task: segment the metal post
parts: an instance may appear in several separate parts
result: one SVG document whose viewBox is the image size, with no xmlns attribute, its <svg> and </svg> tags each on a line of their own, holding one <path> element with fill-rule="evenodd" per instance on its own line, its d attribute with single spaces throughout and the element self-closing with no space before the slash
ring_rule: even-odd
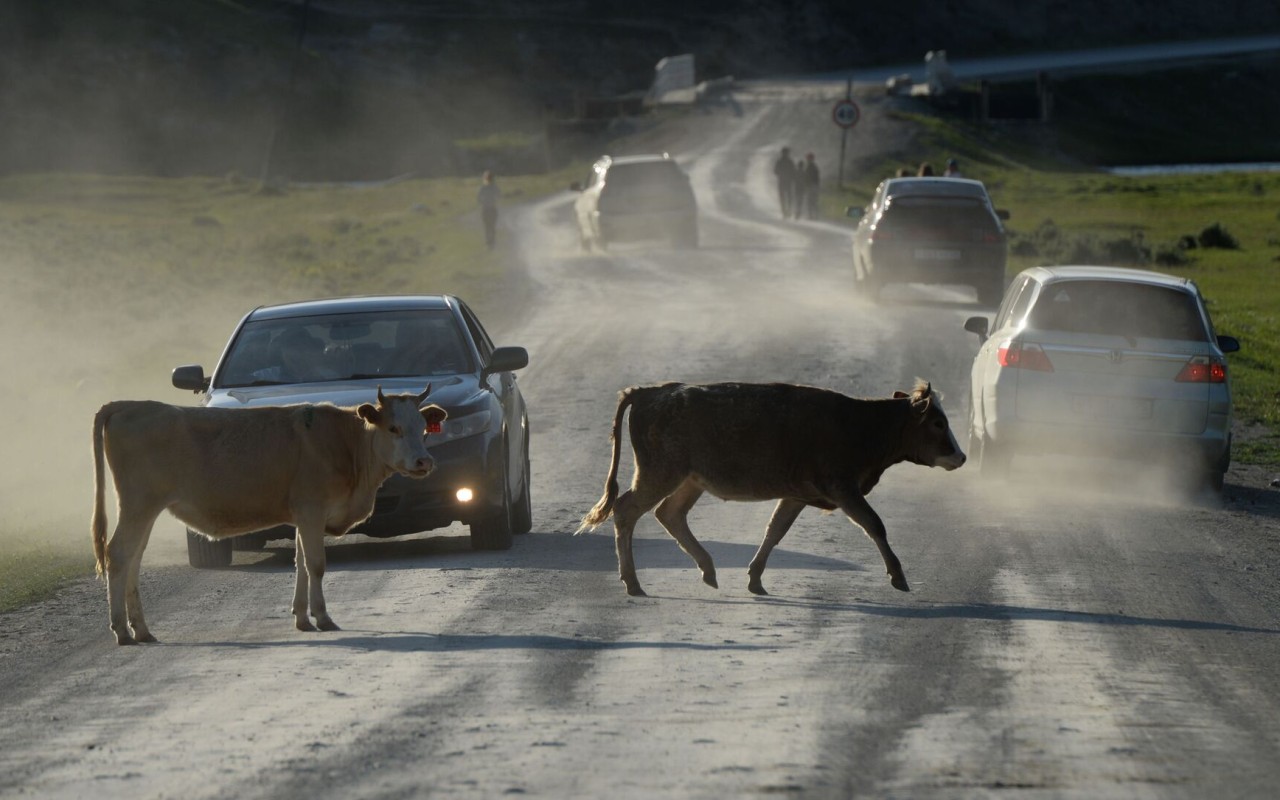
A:
<svg viewBox="0 0 1280 800">
<path fill-rule="evenodd" d="M 843 190 L 843 178 L 845 157 L 848 132 L 848 128 L 842 128 L 840 152 L 838 167 L 837 189 Z M 845 100 L 851 100 L 852 78 L 848 78 L 846 82 L 846 89 Z"/>
</svg>

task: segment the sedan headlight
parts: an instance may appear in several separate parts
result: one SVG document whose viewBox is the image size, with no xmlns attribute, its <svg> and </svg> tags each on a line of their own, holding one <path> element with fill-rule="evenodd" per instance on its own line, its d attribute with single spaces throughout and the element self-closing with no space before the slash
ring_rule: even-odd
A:
<svg viewBox="0 0 1280 800">
<path fill-rule="evenodd" d="M 427 437 L 428 446 L 437 445 L 468 437 L 488 430 L 490 424 L 491 410 L 486 409 L 481 411 L 457 417 L 450 417 L 444 421 L 441 432 L 437 434 L 432 434 Z"/>
</svg>

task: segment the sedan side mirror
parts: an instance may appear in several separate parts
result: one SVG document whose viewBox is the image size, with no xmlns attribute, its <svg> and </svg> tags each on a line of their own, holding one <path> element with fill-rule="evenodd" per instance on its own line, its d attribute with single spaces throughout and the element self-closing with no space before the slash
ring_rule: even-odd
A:
<svg viewBox="0 0 1280 800">
<path fill-rule="evenodd" d="M 489 359 L 489 363 L 482 372 L 486 375 L 517 370 L 528 365 L 528 353 L 524 347 L 496 347 Z"/>
<path fill-rule="evenodd" d="M 201 365 L 185 365 L 175 368 L 172 372 L 171 380 L 173 386 L 180 389 L 190 390 L 198 393 L 208 390 L 211 378 L 205 376 Z"/>
<path fill-rule="evenodd" d="M 864 216 L 865 212 L 862 207 L 854 206 L 848 206 L 845 210 L 845 216 L 849 218 L 859 220 Z"/>
<path fill-rule="evenodd" d="M 1009 220 L 1011 216 L 1009 210 L 1005 209 L 996 209 L 995 212 L 998 218 L 1005 221 Z"/>
<path fill-rule="evenodd" d="M 985 342 L 989 334 L 989 320 L 983 316 L 975 316 L 967 319 L 964 324 L 964 329 L 969 332 L 976 334 L 979 338 L 979 342 Z"/>
<path fill-rule="evenodd" d="M 1239 340 L 1233 336 L 1220 335 L 1216 338 L 1220 350 L 1225 354 L 1239 351 L 1241 346 Z"/>
</svg>

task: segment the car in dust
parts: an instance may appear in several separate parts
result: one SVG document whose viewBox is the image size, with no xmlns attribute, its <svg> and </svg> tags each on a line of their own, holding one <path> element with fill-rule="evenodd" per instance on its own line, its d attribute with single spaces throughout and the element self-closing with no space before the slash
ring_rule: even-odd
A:
<svg viewBox="0 0 1280 800">
<path fill-rule="evenodd" d="M 613 242 L 664 239 L 679 247 L 696 248 L 698 244 L 698 215 L 696 199 L 688 176 L 668 153 L 655 155 L 603 156 L 595 162 L 585 183 L 572 182 L 569 189 L 580 193 L 573 204 L 581 245 L 584 250 L 605 249 Z"/>
<path fill-rule="evenodd" d="M 200 393 L 202 406 L 232 408 L 326 402 L 346 407 L 373 401 L 379 386 L 386 393 L 419 393 L 430 383 L 430 401 L 448 411 L 448 418 L 426 441 L 437 467 L 425 480 L 393 475 L 380 487 L 371 517 L 352 531 L 372 537 L 393 537 L 444 527 L 458 521 L 469 526 L 471 547 L 484 550 L 509 549 L 513 536 L 532 529 L 528 415 L 514 372 L 528 365 L 528 352 L 522 347 L 496 347 L 474 312 L 459 298 L 447 294 L 337 298 L 258 307 L 240 320 L 211 376 L 199 365 L 178 366 L 172 373 L 172 385 Z M 188 552 L 190 565 L 204 568 L 229 566 L 233 549 L 258 550 L 269 540 L 294 537 L 293 527 L 284 526 L 214 542 L 188 529 Z"/>
<path fill-rule="evenodd" d="M 969 317 L 963 327 L 978 336 L 980 345 L 972 366 L 968 424 L 970 457 L 985 475 L 1007 476 L 1014 454 L 1078 455 L 1139 460 L 1173 470 L 1178 483 L 1190 491 L 1220 490 L 1231 458 L 1233 408 L 1226 354 L 1240 350 L 1239 340 L 1215 332 L 1204 298 L 1192 280 L 1144 270 L 1096 266 L 1057 266 L 1026 269 L 1013 279 L 992 321 L 984 316 Z"/>
<path fill-rule="evenodd" d="M 846 215 L 859 221 L 851 240 L 855 284 L 859 292 L 876 299 L 884 286 L 894 283 L 960 284 L 974 287 L 980 304 L 995 306 L 1005 287 L 1007 240 L 1002 221 L 1009 218 L 1008 211 L 995 208 L 984 184 L 977 180 L 949 177 L 901 177 L 880 182 L 867 208 L 848 207 Z"/>
</svg>

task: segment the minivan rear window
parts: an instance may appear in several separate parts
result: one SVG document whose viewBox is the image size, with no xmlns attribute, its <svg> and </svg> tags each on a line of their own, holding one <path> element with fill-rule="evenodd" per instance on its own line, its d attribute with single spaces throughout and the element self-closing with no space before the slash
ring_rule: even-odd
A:
<svg viewBox="0 0 1280 800">
<path fill-rule="evenodd" d="M 608 184 L 615 187 L 631 188 L 646 187 L 664 188 L 685 185 L 686 178 L 674 162 L 656 162 L 655 163 L 615 164 L 609 168 L 606 180 Z"/>
<path fill-rule="evenodd" d="M 1027 319 L 1028 327 L 1041 330 L 1191 341 L 1207 341 L 1207 335 L 1196 298 L 1188 292 L 1168 287 L 1116 281 L 1077 280 L 1052 282 L 1044 286 Z"/>
</svg>

